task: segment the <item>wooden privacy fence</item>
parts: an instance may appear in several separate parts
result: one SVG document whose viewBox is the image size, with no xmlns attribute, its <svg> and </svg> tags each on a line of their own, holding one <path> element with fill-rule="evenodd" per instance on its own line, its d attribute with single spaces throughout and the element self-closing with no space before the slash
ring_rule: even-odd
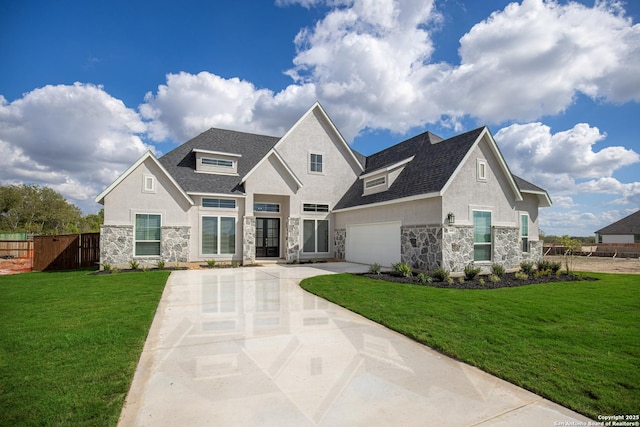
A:
<svg viewBox="0 0 640 427">
<path fill-rule="evenodd" d="M 28 258 L 32 257 L 33 253 L 33 241 L 23 240 L 0 240 L 0 258 Z"/>
<path fill-rule="evenodd" d="M 49 236 L 34 236 L 34 249 L 33 270 L 40 271 L 63 270 L 68 270 L 93 266 L 99 263 L 99 249 L 100 233 L 85 233 L 83 234 L 57 235 Z"/>
</svg>

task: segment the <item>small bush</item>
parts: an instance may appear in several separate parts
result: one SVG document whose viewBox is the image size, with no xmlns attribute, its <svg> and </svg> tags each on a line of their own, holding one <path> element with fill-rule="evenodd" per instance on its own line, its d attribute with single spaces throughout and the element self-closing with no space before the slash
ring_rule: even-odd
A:
<svg viewBox="0 0 640 427">
<path fill-rule="evenodd" d="M 157 262 L 157 268 L 160 269 L 164 269 L 165 267 L 165 261 L 161 261 L 163 260 Z"/>
<path fill-rule="evenodd" d="M 477 267 L 473 267 L 473 265 L 469 264 L 471 265 L 467 265 L 464 269 L 464 277 L 468 280 L 474 280 L 480 272 L 481 268 Z"/>
<path fill-rule="evenodd" d="M 110 272 L 112 269 L 112 268 L 111 264 L 107 263 L 103 263 L 102 266 L 104 271 Z"/>
<path fill-rule="evenodd" d="M 213 268 L 215 266 L 216 262 L 214 259 L 210 259 L 205 261 L 208 266 Z"/>
<path fill-rule="evenodd" d="M 450 284 L 450 286 L 454 284 L 454 282 L 453 278 L 449 277 L 446 280 L 448 284 L 449 286 Z"/>
<path fill-rule="evenodd" d="M 399 275 L 403 277 L 411 277 L 412 273 L 412 267 L 405 262 L 400 262 L 398 263 L 393 265 L 393 271 Z"/>
<path fill-rule="evenodd" d="M 480 278 L 479 281 L 479 285 L 483 286 L 484 284 L 485 286 L 485 280 L 482 278 Z"/>
<path fill-rule="evenodd" d="M 500 276 L 499 276 L 496 274 L 491 274 L 488 279 L 492 282 L 495 283 L 499 282 L 501 281 Z"/>
<path fill-rule="evenodd" d="M 380 264 L 376 263 L 375 263 L 371 265 L 370 264 L 368 272 L 371 274 L 375 274 L 379 275 L 381 270 L 381 268 Z"/>
<path fill-rule="evenodd" d="M 520 263 L 520 267 L 523 273 L 524 272 L 526 274 L 531 274 L 533 271 L 534 265 L 532 262 L 524 261 Z"/>
<path fill-rule="evenodd" d="M 553 274 L 555 274 L 559 272 L 562 267 L 562 266 L 561 262 L 550 262 L 549 264 L 549 268 Z"/>
<path fill-rule="evenodd" d="M 491 266 L 492 274 L 498 276 L 498 277 L 502 277 L 504 276 L 506 272 L 504 267 L 502 265 L 495 263 Z"/>
<path fill-rule="evenodd" d="M 514 276 L 516 279 L 521 280 L 527 280 L 528 278 L 528 274 L 523 271 L 519 272 L 516 272 Z"/>
<path fill-rule="evenodd" d="M 449 277 L 449 272 L 446 270 L 442 268 L 438 268 L 434 270 L 433 275 L 434 279 L 441 282 L 446 281 L 448 281 Z"/>
<path fill-rule="evenodd" d="M 465 283 L 465 278 L 463 276 L 459 276 L 461 277 L 458 277 L 458 283 L 462 284 Z"/>
<path fill-rule="evenodd" d="M 138 262 L 134 260 L 130 260 L 129 263 L 131 269 L 133 270 L 137 270 L 139 267 L 139 262 Z"/>
<path fill-rule="evenodd" d="M 433 280 L 428 274 L 424 273 L 419 273 L 417 276 L 418 282 L 424 285 L 425 284 L 432 283 Z"/>
</svg>

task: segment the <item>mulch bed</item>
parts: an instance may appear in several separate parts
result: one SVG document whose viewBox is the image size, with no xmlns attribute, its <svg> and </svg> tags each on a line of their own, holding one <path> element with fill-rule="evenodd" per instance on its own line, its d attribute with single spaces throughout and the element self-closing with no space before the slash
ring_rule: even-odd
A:
<svg viewBox="0 0 640 427">
<path fill-rule="evenodd" d="M 359 275 L 369 278 L 388 281 L 392 282 L 442 288 L 461 289 L 495 289 L 509 287 L 513 287 L 554 282 L 581 281 L 585 280 L 590 281 L 599 280 L 592 277 L 580 275 L 567 275 L 566 273 L 552 274 L 545 276 L 535 277 L 532 273 L 527 280 L 515 279 L 515 273 L 507 273 L 501 278 L 499 282 L 490 282 L 489 276 L 481 275 L 472 280 L 465 280 L 461 283 L 458 278 L 453 278 L 453 284 L 446 281 L 434 281 L 430 283 L 421 284 L 416 276 L 408 277 L 399 276 L 390 272 L 382 272 L 378 274 L 363 273 Z M 485 281 L 482 285 L 480 281 L 480 277 Z"/>
</svg>

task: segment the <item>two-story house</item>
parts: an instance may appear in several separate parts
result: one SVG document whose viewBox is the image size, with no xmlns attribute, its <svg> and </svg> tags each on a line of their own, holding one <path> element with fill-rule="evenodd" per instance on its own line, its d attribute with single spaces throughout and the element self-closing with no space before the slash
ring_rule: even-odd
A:
<svg viewBox="0 0 640 427">
<path fill-rule="evenodd" d="M 316 102 L 281 138 L 211 128 L 159 158 L 148 151 L 95 199 L 104 205 L 105 221 L 101 231 L 101 263 L 125 266 L 133 259 L 143 263 L 203 261 L 208 259 L 244 263 L 255 263 L 264 258 L 279 258 L 288 262 L 331 258 L 387 266 L 404 260 L 417 269 L 430 270 L 440 267 L 459 272 L 468 264 L 489 265 L 495 262 L 511 269 L 523 261 L 541 258 L 542 242 L 538 240 L 538 209 L 552 204 L 546 191 L 512 174 L 488 129 L 484 127 L 444 140 L 428 131 L 370 156 L 363 156 L 349 147 L 320 104 Z"/>
</svg>

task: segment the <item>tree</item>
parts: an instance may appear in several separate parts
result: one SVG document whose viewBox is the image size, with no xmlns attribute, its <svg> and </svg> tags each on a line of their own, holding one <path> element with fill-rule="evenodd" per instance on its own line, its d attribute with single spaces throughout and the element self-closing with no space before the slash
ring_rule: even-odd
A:
<svg viewBox="0 0 640 427">
<path fill-rule="evenodd" d="M 579 240 L 565 235 L 560 238 L 561 245 L 565 248 L 564 254 L 566 271 L 569 276 L 573 270 L 573 264 L 574 254 L 576 250 L 582 246 L 582 242 Z"/>
<path fill-rule="evenodd" d="M 4 187 L 0 187 L 0 231 L 13 232 L 24 232 L 38 234 L 58 234 L 78 232 L 82 214 L 78 207 L 66 201 L 63 196 L 51 188 L 34 185 L 23 184 Z"/>
</svg>

